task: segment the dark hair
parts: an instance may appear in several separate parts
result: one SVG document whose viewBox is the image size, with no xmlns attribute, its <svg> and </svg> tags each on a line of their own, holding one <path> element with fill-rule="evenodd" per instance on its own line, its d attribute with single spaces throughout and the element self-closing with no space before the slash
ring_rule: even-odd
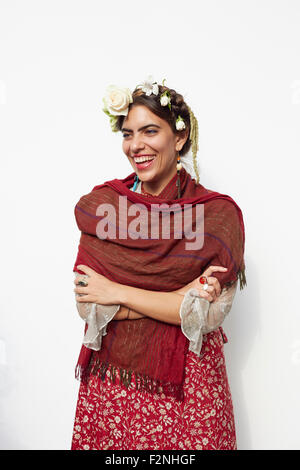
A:
<svg viewBox="0 0 300 470">
<path fill-rule="evenodd" d="M 190 133 L 191 124 L 190 119 L 189 109 L 182 95 L 178 93 L 174 90 L 158 84 L 159 91 L 158 95 L 152 94 L 148 96 L 140 89 L 136 88 L 132 94 L 133 102 L 129 104 L 128 112 L 134 106 L 143 105 L 156 115 L 167 122 L 170 126 L 174 134 L 185 132 L 188 128 L 188 138 L 182 148 L 179 152 L 180 156 L 184 156 L 189 150 L 191 146 Z M 160 102 L 160 95 L 167 90 L 170 93 L 171 103 L 171 111 L 168 106 L 162 106 Z M 186 129 L 179 131 L 176 128 L 176 120 L 180 114 L 185 123 Z M 124 115 L 120 115 L 117 119 L 115 126 L 117 130 L 121 130 L 125 117 Z"/>
</svg>

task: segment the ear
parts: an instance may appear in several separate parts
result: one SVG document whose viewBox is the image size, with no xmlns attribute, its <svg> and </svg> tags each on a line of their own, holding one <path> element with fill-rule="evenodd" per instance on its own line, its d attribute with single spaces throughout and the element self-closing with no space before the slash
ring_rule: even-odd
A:
<svg viewBox="0 0 300 470">
<path fill-rule="evenodd" d="M 189 132 L 187 128 L 186 130 L 178 131 L 176 135 L 176 141 L 175 139 L 176 145 L 176 151 L 180 151 L 183 147 L 188 138 L 188 136 Z"/>
</svg>

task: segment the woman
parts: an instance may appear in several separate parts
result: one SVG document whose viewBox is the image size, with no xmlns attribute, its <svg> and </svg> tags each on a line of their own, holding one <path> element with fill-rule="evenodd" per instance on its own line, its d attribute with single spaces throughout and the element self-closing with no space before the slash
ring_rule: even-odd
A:
<svg viewBox="0 0 300 470">
<path fill-rule="evenodd" d="M 222 345 L 228 340 L 220 326 L 231 307 L 239 278 L 241 289 L 245 284 L 243 213 L 230 197 L 207 189 L 193 179 L 180 161 L 192 146 L 194 169 L 198 179 L 196 158 L 198 139 L 197 120 L 181 95 L 163 84 L 159 85 L 150 78 L 131 91 L 109 86 L 104 102 L 104 110 L 109 117 L 112 130 L 123 133 L 123 150 L 134 171 L 124 180 L 115 179 L 94 187 L 92 191 L 80 199 L 75 209 L 76 220 L 81 233 L 77 258 L 74 267 L 78 313 L 86 322 L 84 339 L 76 370 L 81 379 L 71 449 L 123 449 L 169 449 L 237 449 L 233 409 Z"/>
</svg>

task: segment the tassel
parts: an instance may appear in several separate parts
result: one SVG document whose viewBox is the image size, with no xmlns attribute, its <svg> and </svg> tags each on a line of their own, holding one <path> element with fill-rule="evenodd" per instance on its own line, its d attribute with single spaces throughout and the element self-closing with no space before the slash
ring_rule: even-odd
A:
<svg viewBox="0 0 300 470">
<path fill-rule="evenodd" d="M 105 379 L 106 373 L 108 369 L 109 365 L 109 364 L 106 363 L 102 363 L 99 370 L 99 375 L 101 380 L 104 381 Z"/>
<path fill-rule="evenodd" d="M 177 159 L 177 163 L 176 167 L 177 171 L 177 178 L 176 185 L 178 189 L 178 199 L 182 198 L 181 197 L 181 193 L 180 178 L 180 171 L 182 167 L 179 154 L 178 153 Z"/>
<path fill-rule="evenodd" d="M 128 388 L 131 382 L 132 375 L 132 371 L 128 370 L 128 371 L 125 369 L 119 368 L 120 376 L 121 383 L 127 388 Z"/>
<path fill-rule="evenodd" d="M 117 368 L 112 365 L 111 366 L 110 370 L 111 380 L 114 385 L 116 382 L 116 374 Z"/>
<path fill-rule="evenodd" d="M 240 271 L 239 270 L 238 277 L 240 285 L 240 290 L 242 290 L 247 284 L 245 272 L 245 269 L 244 269 Z"/>
<path fill-rule="evenodd" d="M 179 385 L 173 385 L 168 383 L 164 384 L 144 374 L 138 373 L 136 371 L 135 376 L 136 390 L 153 394 L 158 393 L 165 393 L 166 395 L 175 396 L 178 400 L 182 401 L 184 397 L 183 388 Z M 89 373 L 100 378 L 104 382 L 108 369 L 109 373 L 108 379 L 113 383 L 116 383 L 116 377 L 117 371 L 119 371 L 120 381 L 127 389 L 132 382 L 133 372 L 132 370 L 127 370 L 121 367 L 114 366 L 106 362 L 100 362 L 99 359 L 94 359 L 93 363 L 89 365 Z"/>
</svg>

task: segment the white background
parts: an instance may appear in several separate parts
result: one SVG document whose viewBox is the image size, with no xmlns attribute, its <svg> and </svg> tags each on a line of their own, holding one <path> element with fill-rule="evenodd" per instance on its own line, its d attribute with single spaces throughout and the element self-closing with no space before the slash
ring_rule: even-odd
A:
<svg viewBox="0 0 300 470">
<path fill-rule="evenodd" d="M 70 0 L 32 1 L 0 0 L 0 84 L 1 220 L 0 445 L 1 449 L 69 449 L 78 390 L 74 369 L 83 335 L 83 325 L 75 306 L 72 271 L 80 235 L 74 219 L 74 207 L 81 196 L 108 179 L 126 177 L 132 170 L 121 148 L 121 135 L 112 133 L 106 116 L 102 111 L 102 99 L 107 85 L 114 84 L 132 89 L 150 74 L 160 83 L 166 77 L 166 84 L 183 94 L 199 120 L 200 182 L 207 187 L 233 197 L 243 211 L 246 231 L 247 288 L 236 295 L 234 306 L 223 327 L 230 341 L 225 347 L 228 371 L 234 404 L 239 449 L 300 449 L 299 420 L 300 346 L 298 241 L 300 85 L 300 1 L 198 1 L 190 0 L 112 1 Z"/>
</svg>

